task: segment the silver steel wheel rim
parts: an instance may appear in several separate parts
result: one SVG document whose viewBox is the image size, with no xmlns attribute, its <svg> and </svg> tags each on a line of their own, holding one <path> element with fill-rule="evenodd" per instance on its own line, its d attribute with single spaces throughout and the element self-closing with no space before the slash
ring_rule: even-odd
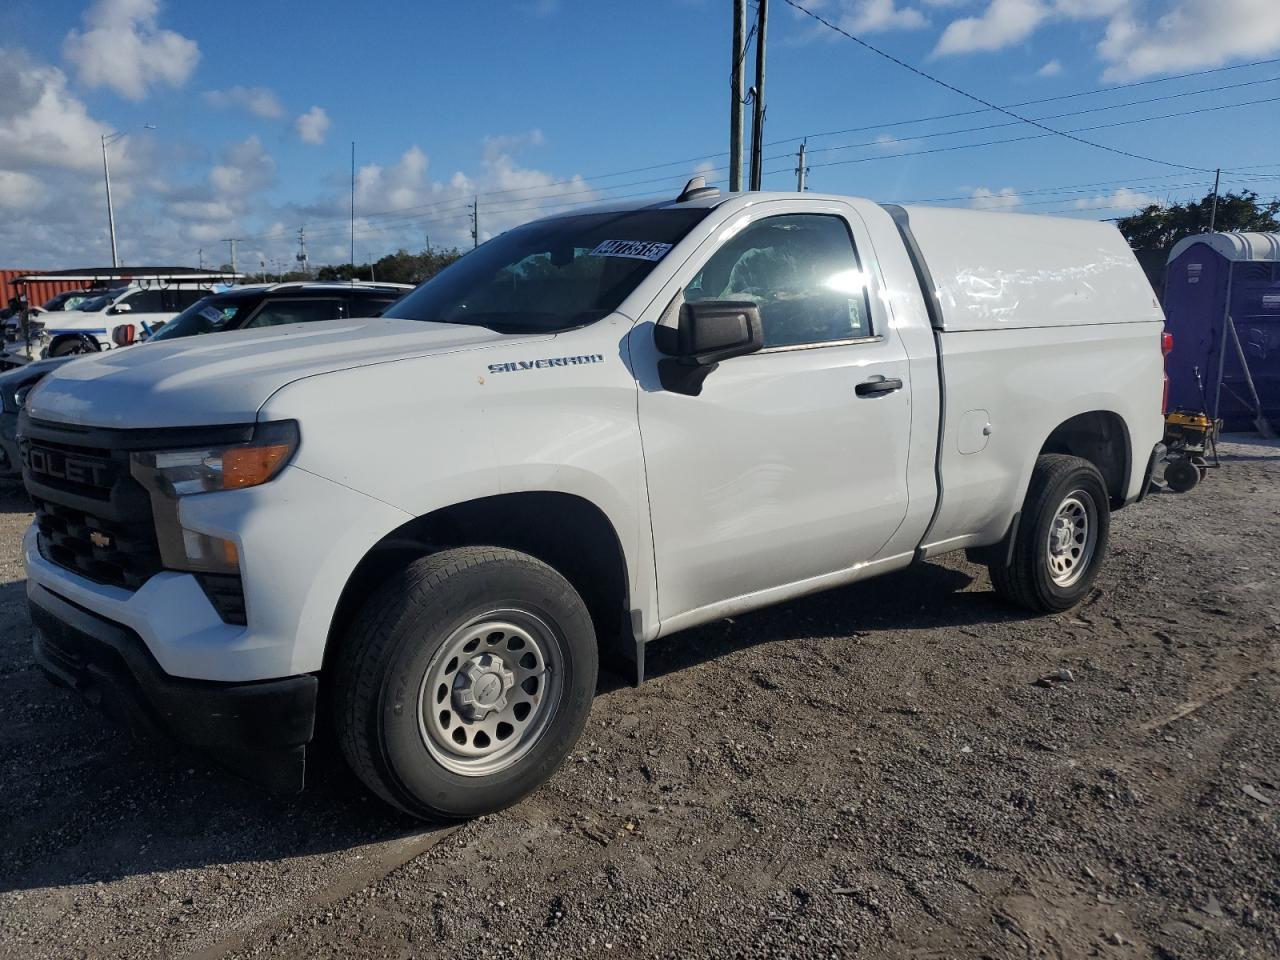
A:
<svg viewBox="0 0 1280 960">
<path fill-rule="evenodd" d="M 1079 581 L 1089 567 L 1096 547 L 1097 527 L 1093 498 L 1083 490 L 1074 490 L 1062 502 L 1050 524 L 1046 544 L 1046 557 L 1050 578 L 1058 587 L 1069 587 Z"/>
<path fill-rule="evenodd" d="M 475 618 L 449 635 L 425 671 L 418 695 L 418 714 L 421 737 L 430 754 L 446 769 L 461 776 L 486 776 L 505 770 L 525 756 L 546 730 L 556 714 L 563 680 L 563 644 L 548 624 L 526 610 L 496 610 Z"/>
</svg>

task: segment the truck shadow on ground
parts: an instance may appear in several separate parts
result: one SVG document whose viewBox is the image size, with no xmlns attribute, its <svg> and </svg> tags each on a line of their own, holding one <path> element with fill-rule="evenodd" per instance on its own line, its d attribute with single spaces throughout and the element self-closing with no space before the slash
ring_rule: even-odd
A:
<svg viewBox="0 0 1280 960">
<path fill-rule="evenodd" d="M 875 630 L 926 630 L 941 627 L 969 627 L 1026 620 L 1030 615 L 1000 601 L 991 590 L 965 591 L 975 578 L 965 571 L 926 562 L 887 575 L 687 630 L 647 645 L 646 678 L 654 679 L 752 646 L 817 637 L 849 637 Z M 601 679 L 608 690 L 627 685 L 626 677 L 612 670 Z"/>
<path fill-rule="evenodd" d="M 32 503 L 25 490 L 20 483 L 0 480 L 0 514 L 30 514 L 33 508 Z"/>
<path fill-rule="evenodd" d="M 30 631 L 20 582 L 0 586 L 0 682 L 0 809 L 5 811 L 7 841 L 0 853 L 0 892 L 55 886 L 79 886 L 211 865 L 242 865 L 339 852 L 432 829 L 394 812 L 370 794 L 348 772 L 330 738 L 321 738 L 308 757 L 308 790 L 297 796 L 275 797 L 215 769 L 204 758 L 137 743 L 67 691 L 50 685 L 30 660 Z M 910 630 L 1011 621 L 1023 615 L 997 602 L 989 592 L 962 592 L 974 579 L 963 571 L 927 564 L 902 572 L 690 630 L 650 645 L 650 680 L 755 645 L 817 637 L 848 637 L 872 630 Z M 618 673 L 603 671 L 600 692 L 626 687 L 629 680 Z"/>
</svg>

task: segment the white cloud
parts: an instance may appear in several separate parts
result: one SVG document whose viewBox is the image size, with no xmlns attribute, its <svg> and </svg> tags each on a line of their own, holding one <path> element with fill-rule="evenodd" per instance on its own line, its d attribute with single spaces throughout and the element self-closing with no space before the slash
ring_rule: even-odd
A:
<svg viewBox="0 0 1280 960">
<path fill-rule="evenodd" d="M 557 209 L 602 199 L 601 195 L 577 175 L 564 179 L 547 172 L 522 166 L 515 157 L 519 150 L 543 143 L 543 135 L 536 130 L 513 136 L 492 136 L 485 139 L 480 169 L 472 174 L 458 170 L 440 179 L 431 179 L 429 158 L 417 145 L 410 148 L 393 164 L 368 163 L 357 170 L 356 201 L 357 257 L 380 256 L 402 246 L 420 250 L 428 233 L 433 246 L 471 246 L 469 205 L 477 194 L 480 199 L 480 241 Z M 328 219 L 345 215 L 347 197 L 338 193 L 306 210 L 295 211 L 297 218 L 309 222 L 317 217 Z M 329 247 L 318 245 L 316 254 L 345 262 L 350 255 L 341 238 L 334 236 Z"/>
<path fill-rule="evenodd" d="M 1051 59 L 1035 72 L 1037 76 L 1047 78 L 1055 77 L 1060 75 L 1065 71 L 1060 61 L 1056 59 Z"/>
<path fill-rule="evenodd" d="M 220 109 L 235 107 L 241 108 L 256 116 L 266 119 L 279 119 L 285 111 L 277 96 L 271 89 L 264 87 L 247 87 L 237 85 L 225 90 L 210 90 L 203 93 L 203 98 L 210 106 Z"/>
<path fill-rule="evenodd" d="M 934 56 L 996 51 L 1024 41 L 1045 24 L 1065 20 L 1105 22 L 1105 35 L 1097 46 L 1097 55 L 1106 65 L 1102 80 L 1112 82 L 1199 68 L 1219 66 L 1237 58 L 1259 58 L 1280 53 L 1280 0 L 1167 0 L 1159 5 L 1165 11 L 1153 20 L 1142 12 L 1155 4 L 1134 0 L 989 0 L 981 13 L 953 20 L 943 32 L 933 52 Z"/>
<path fill-rule="evenodd" d="M 1077 209 L 1129 209 L 1136 210 L 1159 202 L 1159 198 L 1123 187 L 1110 194 L 1078 199 L 1072 205 Z"/>
<path fill-rule="evenodd" d="M 24 172 L 16 171 L 0 170 L 0 211 L 12 212 L 28 210 L 39 206 L 43 201 L 45 192 L 41 183 L 34 177 Z"/>
<path fill-rule="evenodd" d="M 0 99 L 0 169 L 10 169 L 50 167 L 90 172 L 101 165 L 99 135 L 112 132 L 110 127 L 90 117 L 85 104 L 69 92 L 66 75 L 56 67 L 35 63 L 22 50 L 0 48 L 0 89 L 5 93 Z M 127 165 L 128 141 L 115 147 L 114 158 L 121 158 L 121 166 Z"/>
<path fill-rule="evenodd" d="M 990 6 L 979 16 L 961 18 L 954 21 L 945 29 L 934 50 L 935 56 L 983 51 L 994 51 L 1026 39 L 1053 11 L 1043 0 L 991 0 Z"/>
<path fill-rule="evenodd" d="M 266 152 L 257 136 L 251 136 L 244 141 L 233 145 L 225 151 L 223 162 L 213 167 L 209 175 L 209 182 L 216 192 L 225 197 L 244 197 L 270 187 L 275 179 L 275 162 Z"/>
<path fill-rule="evenodd" d="M 927 25 L 927 20 L 919 10 L 910 6 L 898 7 L 896 0 L 842 0 L 840 15 L 833 21 L 847 31 L 857 34 L 880 32 L 898 29 L 918 29 Z"/>
<path fill-rule="evenodd" d="M 1109 64 L 1103 75 L 1104 80 L 1119 81 L 1177 71 L 1218 66 L 1236 57 L 1264 57 L 1280 51 L 1280 0 L 1178 0 L 1171 9 L 1151 24 L 1127 15 L 1118 15 L 1109 23 L 1105 37 L 1098 47 L 1099 56 Z"/>
<path fill-rule="evenodd" d="M 331 125 L 331 121 L 325 110 L 318 106 L 312 106 L 307 112 L 299 116 L 295 122 L 295 128 L 300 139 L 305 143 L 316 145 L 323 144 L 327 131 Z"/>
<path fill-rule="evenodd" d="M 1009 211 L 1021 205 L 1022 199 L 1013 187 L 1004 187 L 994 191 L 984 187 L 980 187 L 973 190 L 970 201 L 970 207 L 983 210 Z"/>
<path fill-rule="evenodd" d="M 200 53 L 196 42 L 173 31 L 160 28 L 158 24 L 159 0 L 99 0 L 84 15 L 85 31 L 72 30 L 65 39 L 63 49 L 66 59 L 77 67 L 79 81 L 92 88 L 105 86 L 130 100 L 143 100 L 152 86 L 163 84 L 176 88 L 184 85 L 199 61 Z"/>
</svg>

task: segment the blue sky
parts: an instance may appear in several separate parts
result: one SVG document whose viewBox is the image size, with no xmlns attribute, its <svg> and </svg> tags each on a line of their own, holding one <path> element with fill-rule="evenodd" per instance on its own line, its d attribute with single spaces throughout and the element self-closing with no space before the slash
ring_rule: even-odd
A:
<svg viewBox="0 0 1280 960">
<path fill-rule="evenodd" d="M 469 245 L 466 202 L 479 193 L 482 237 L 547 211 L 607 196 L 673 193 L 697 169 L 722 167 L 727 143 L 731 4 L 726 0 L 339 3 L 225 2 L 215 6 L 172 0 L 6 0 L 0 13 L 0 115 L 0 266 L 43 268 L 109 262 L 99 134 L 127 132 L 110 148 L 121 250 L 126 262 L 226 261 L 225 236 L 242 237 L 241 266 L 291 257 L 298 228 L 306 224 L 314 263 L 346 259 L 350 142 L 357 141 L 357 259 L 375 258 L 402 246 Z M 805 5 L 838 26 L 957 86 L 1000 104 L 1019 103 L 1142 82 L 1108 92 L 1015 108 L 1030 118 L 1092 110 L 1043 122 L 1064 131 L 1194 110 L 1206 112 L 1080 132 L 1095 142 L 1185 167 L 1230 169 L 1224 185 L 1280 193 L 1280 63 L 1238 66 L 1280 57 L 1280 2 L 1270 0 L 806 0 Z M 904 122 L 979 106 L 870 53 L 785 4 L 771 0 L 766 139 L 766 188 L 792 189 L 796 138 L 810 133 L 810 189 L 899 201 L 942 199 L 960 205 L 1095 217 L 1117 217 L 1144 203 L 1204 195 L 1213 174 L 1129 158 L 1053 136 L 967 149 L 942 148 L 1040 133 L 995 111 L 909 125 Z"/>
</svg>

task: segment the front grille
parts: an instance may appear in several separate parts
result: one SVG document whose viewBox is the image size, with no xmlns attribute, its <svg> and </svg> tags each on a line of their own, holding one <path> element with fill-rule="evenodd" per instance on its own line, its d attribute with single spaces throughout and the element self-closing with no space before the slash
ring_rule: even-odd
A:
<svg viewBox="0 0 1280 960">
<path fill-rule="evenodd" d="M 134 590 L 138 588 L 161 569 L 160 555 L 150 517 L 144 522 L 122 522 L 109 520 L 91 513 L 35 498 L 39 550 L 46 559 L 95 581 Z"/>
<path fill-rule="evenodd" d="M 20 440 L 25 482 L 34 502 L 39 552 L 49 561 L 96 582 L 136 590 L 162 568 L 148 494 L 130 474 L 127 451 L 78 445 L 73 432 L 41 429 Z"/>
</svg>

